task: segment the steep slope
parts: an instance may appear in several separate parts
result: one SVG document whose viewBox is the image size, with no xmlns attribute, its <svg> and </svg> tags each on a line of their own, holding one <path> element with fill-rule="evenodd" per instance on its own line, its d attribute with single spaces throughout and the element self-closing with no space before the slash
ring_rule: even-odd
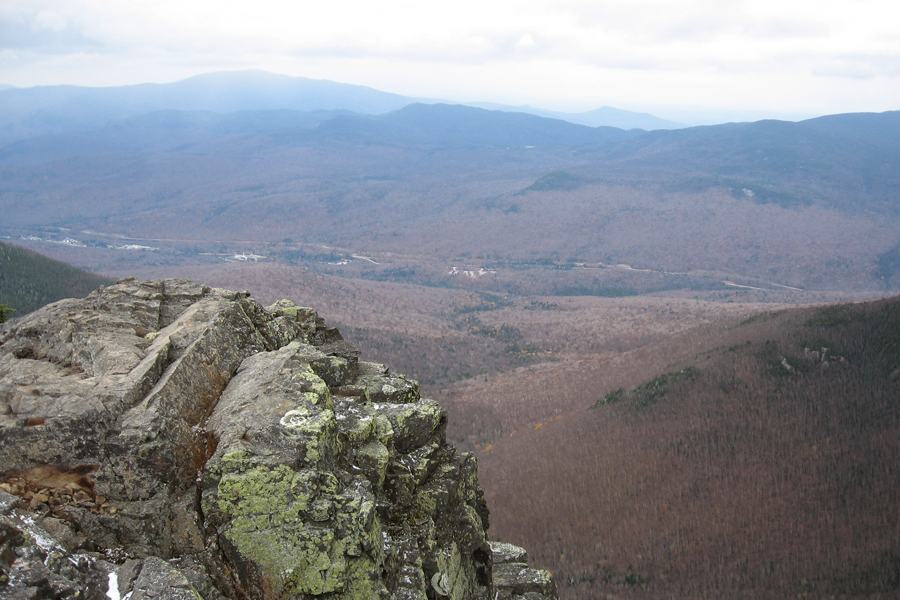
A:
<svg viewBox="0 0 900 600">
<path fill-rule="evenodd" d="M 661 376 L 624 385 L 615 375 L 639 367 L 623 360 L 578 398 L 583 406 L 506 436 L 481 455 L 482 477 L 497 532 L 518 543 L 527 543 L 543 566 L 557 572 L 563 598 L 594 598 L 610 592 L 628 597 L 720 598 L 779 598 L 796 594 L 848 598 L 894 597 L 900 589 L 897 510 L 900 496 L 896 467 L 900 462 L 900 342 L 900 298 L 869 303 L 767 313 L 720 330 L 686 334 L 669 341 L 670 361 Z M 634 356 L 645 362 L 646 348 Z"/>
<path fill-rule="evenodd" d="M 22 316 L 44 305 L 64 298 L 83 297 L 101 285 L 112 283 L 111 279 L 90 273 L 16 245 L 0 242 L 0 301 L 15 310 L 11 317 Z"/>
</svg>

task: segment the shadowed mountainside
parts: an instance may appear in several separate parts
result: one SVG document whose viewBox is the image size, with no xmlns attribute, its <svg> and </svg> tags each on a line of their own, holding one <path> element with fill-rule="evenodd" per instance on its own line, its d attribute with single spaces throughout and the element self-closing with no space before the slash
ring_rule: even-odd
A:
<svg viewBox="0 0 900 600">
<path fill-rule="evenodd" d="M 87 272 L 21 247 L 0 242 L 0 302 L 16 310 L 9 316 L 14 317 L 21 316 L 51 302 L 65 298 L 82 298 L 101 285 L 113 283 L 112 279 Z"/>
</svg>

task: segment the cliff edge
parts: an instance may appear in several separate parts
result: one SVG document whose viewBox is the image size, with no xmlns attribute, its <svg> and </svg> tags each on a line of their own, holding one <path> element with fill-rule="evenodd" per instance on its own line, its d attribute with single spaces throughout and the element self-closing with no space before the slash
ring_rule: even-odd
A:
<svg viewBox="0 0 900 600">
<path fill-rule="evenodd" d="M 56 302 L 0 329 L 0 598 L 169 599 L 516 599 L 539 600 L 557 597 L 550 573 L 528 568 L 523 549 L 487 540 L 488 512 L 477 478 L 475 458 L 445 443 L 446 412 L 434 401 L 420 398 L 418 383 L 377 364 L 358 361 L 358 350 L 311 310 L 283 300 L 265 309 L 243 292 L 221 290 L 182 280 L 146 281 L 124 280 L 82 299 Z"/>
</svg>

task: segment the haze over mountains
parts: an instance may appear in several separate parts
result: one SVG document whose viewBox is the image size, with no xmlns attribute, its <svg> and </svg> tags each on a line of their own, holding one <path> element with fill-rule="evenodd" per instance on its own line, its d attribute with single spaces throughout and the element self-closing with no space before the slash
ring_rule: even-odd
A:
<svg viewBox="0 0 900 600">
<path fill-rule="evenodd" d="M 657 117 L 648 113 L 633 112 L 606 106 L 594 110 L 577 113 L 568 113 L 535 108 L 527 105 L 519 106 L 511 106 L 493 103 L 474 102 L 467 105 L 492 110 L 500 110 L 510 112 L 519 112 L 568 121 L 574 123 L 593 127 L 606 126 L 622 129 L 642 129 L 646 130 L 665 129 L 676 129 L 686 127 L 683 124 Z"/>
<path fill-rule="evenodd" d="M 110 121 L 161 110 L 202 110 L 225 113 L 246 110 L 265 110 L 284 109 L 308 111 L 339 108 L 361 113 L 382 113 L 401 108 L 413 100 L 362 86 L 272 74 L 262 71 L 211 73 L 168 84 L 148 84 L 103 88 L 91 88 L 75 86 L 43 86 L 19 89 L 8 89 L 0 98 L 0 130 L 5 142 L 40 134 L 103 126 Z"/>
<path fill-rule="evenodd" d="M 329 272 L 443 285 L 451 284 L 454 263 L 497 273 L 468 284 L 500 292 L 622 294 L 671 289 L 723 289 L 732 284 L 771 289 L 882 290 L 897 288 L 900 224 L 900 113 L 836 115 L 794 123 L 771 121 L 652 131 L 587 126 L 528 114 L 437 103 L 425 104 L 367 88 L 253 72 L 210 74 L 171 84 L 99 89 L 63 87 L 0 91 L 5 144 L 1 148 L 3 235 L 45 237 L 49 226 L 77 232 L 87 246 L 105 246 L 123 236 L 172 252 L 175 261 L 196 260 L 199 252 L 226 251 L 209 243 L 241 240 L 255 246 L 232 247 L 286 260 L 307 260 Z M 343 259 L 352 262 L 339 270 L 323 264 Z M 376 257 L 368 262 L 351 259 L 361 251 Z M 551 265 L 556 272 L 524 277 Z M 609 269 L 625 263 L 634 269 Z"/>
<path fill-rule="evenodd" d="M 411 98 L 362 86 L 250 70 L 244 71 L 210 73 L 167 84 L 143 84 L 118 87 L 94 88 L 65 85 L 16 89 L 10 86 L 0 87 L 0 145 L 41 134 L 94 128 L 117 120 L 161 110 L 204 111 L 227 113 L 242 111 L 290 110 L 299 111 L 344 110 L 362 114 L 383 114 L 417 102 L 435 103 L 439 101 Z M 678 127 L 680 125 L 650 115 L 606 107 L 583 113 L 572 114 L 531 108 L 490 105 L 492 109 L 531 113 L 592 126 L 607 126 L 649 129 Z"/>
</svg>

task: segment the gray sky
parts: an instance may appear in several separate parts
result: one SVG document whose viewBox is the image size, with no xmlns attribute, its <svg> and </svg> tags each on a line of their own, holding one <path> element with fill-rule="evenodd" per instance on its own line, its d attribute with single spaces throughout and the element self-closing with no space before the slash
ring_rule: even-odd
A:
<svg viewBox="0 0 900 600">
<path fill-rule="evenodd" d="M 411 96 L 464 101 L 489 101 L 575 111 L 607 106 L 654 112 L 659 116 L 690 122 L 774 117 L 793 118 L 842 112 L 900 110 L 900 5 L 890 0 L 755 0 L 751 2 L 720 0 L 523 0 L 365 0 L 4 0 L 0 5 L 0 82 L 21 87 L 65 83 L 96 86 L 173 81 L 204 72 L 249 68 L 364 85 Z"/>
</svg>

